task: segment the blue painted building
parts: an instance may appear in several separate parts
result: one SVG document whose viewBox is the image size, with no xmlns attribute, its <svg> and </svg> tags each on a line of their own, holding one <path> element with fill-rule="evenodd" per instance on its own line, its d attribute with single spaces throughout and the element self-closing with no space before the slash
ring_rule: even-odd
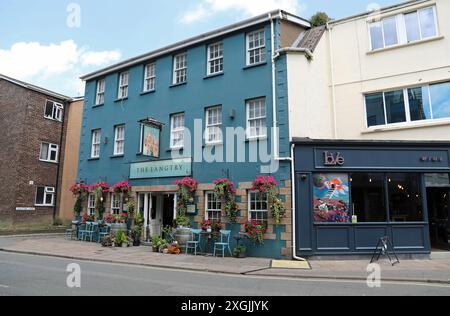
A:
<svg viewBox="0 0 450 316">
<path fill-rule="evenodd" d="M 195 207 L 189 217 L 195 227 L 204 219 L 221 219 L 221 206 L 212 193 L 214 179 L 228 178 L 236 184 L 239 209 L 237 224 L 228 223 L 227 227 L 235 233 L 243 230 L 244 223 L 251 218 L 266 221 L 268 228 L 265 245 L 258 247 L 248 247 L 249 255 L 279 258 L 291 256 L 292 244 L 290 160 L 290 154 L 287 93 L 286 56 L 277 54 L 278 50 L 292 45 L 302 31 L 310 27 L 309 22 L 282 11 L 275 11 L 137 57 L 87 75 L 82 78 L 86 83 L 85 106 L 83 121 L 79 162 L 78 180 L 89 184 L 105 180 L 110 186 L 122 180 L 130 180 L 139 211 L 145 216 L 146 237 L 161 233 L 162 227 L 172 224 L 176 214 L 177 188 L 173 182 L 191 176 L 201 184 L 196 192 Z M 252 181 L 258 176 L 267 173 L 275 177 L 280 184 L 280 193 L 288 211 L 281 225 L 275 225 L 270 213 L 267 201 L 252 192 Z M 112 193 L 105 202 L 106 211 L 119 214 L 124 207 L 120 198 Z M 85 206 L 89 212 L 94 212 L 95 200 L 91 196 Z M 254 157 L 259 148 L 265 154 Z"/>
</svg>

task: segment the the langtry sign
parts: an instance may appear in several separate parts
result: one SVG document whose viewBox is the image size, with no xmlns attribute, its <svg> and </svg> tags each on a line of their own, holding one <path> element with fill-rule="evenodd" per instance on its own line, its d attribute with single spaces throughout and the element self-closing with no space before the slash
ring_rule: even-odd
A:
<svg viewBox="0 0 450 316">
<path fill-rule="evenodd" d="M 192 175 L 192 158 L 184 158 L 186 159 L 164 160 L 146 162 L 132 163 L 130 167 L 130 179 L 147 179 L 156 178 L 179 177 L 184 177 Z"/>
</svg>

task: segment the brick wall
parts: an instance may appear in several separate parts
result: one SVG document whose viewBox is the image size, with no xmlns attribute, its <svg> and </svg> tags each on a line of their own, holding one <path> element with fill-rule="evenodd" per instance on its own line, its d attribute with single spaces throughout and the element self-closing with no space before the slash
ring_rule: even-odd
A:
<svg viewBox="0 0 450 316">
<path fill-rule="evenodd" d="M 16 211 L 16 207 L 35 207 L 36 190 L 38 186 L 51 186 L 56 188 L 59 165 L 64 162 L 64 139 L 61 143 L 61 134 L 63 123 L 44 118 L 44 110 L 47 99 L 64 104 L 62 100 L 55 99 L 34 91 L 13 84 L 3 80 L 0 88 L 2 95 L 0 102 L 1 109 L 6 104 L 5 112 L 11 119 L 2 121 L 1 130 L 12 130 L 7 137 L 3 137 L 0 141 L 0 146 L 14 146 L 14 154 L 2 152 L 1 160 L 14 165 L 14 176 L 3 171 L 1 173 L 11 188 L 8 192 L 1 192 L 3 198 L 0 202 L 3 215 L 8 214 L 10 216 L 1 216 L 0 222 L 11 220 L 15 223 L 52 223 L 54 207 L 36 207 L 36 211 Z M 39 161 L 40 147 L 41 142 L 47 142 L 60 145 L 59 164 L 49 163 Z M 58 194 L 55 198 L 55 203 L 59 204 Z M 64 110 L 64 114 L 67 121 L 68 111 Z M 60 171 L 60 180 L 63 175 Z M 34 184 L 30 185 L 31 180 Z"/>
</svg>

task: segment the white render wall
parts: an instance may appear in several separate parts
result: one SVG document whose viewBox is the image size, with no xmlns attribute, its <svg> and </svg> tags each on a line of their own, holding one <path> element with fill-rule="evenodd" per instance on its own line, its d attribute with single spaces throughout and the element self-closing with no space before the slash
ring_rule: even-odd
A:
<svg viewBox="0 0 450 316">
<path fill-rule="evenodd" d="M 332 113 L 330 52 L 328 42 L 329 31 L 323 36 L 311 62 L 307 61 L 304 55 L 289 54 L 288 60 L 290 112 L 296 114 L 291 120 L 291 137 L 309 137 L 315 139 L 331 138 L 342 139 L 410 140 L 450 140 L 450 120 L 430 122 L 419 122 L 367 129 L 364 100 L 364 94 L 445 81 L 450 81 L 450 0 L 433 0 L 405 8 L 383 13 L 382 17 L 388 16 L 436 4 L 439 28 L 439 37 L 418 43 L 371 52 L 367 16 L 334 24 L 332 30 L 332 51 L 333 55 L 336 108 L 336 125 L 337 135 L 333 134 L 333 118 L 327 120 L 325 111 Z M 304 83 L 305 88 L 298 88 Z M 328 74 L 324 73 L 328 67 Z M 313 72 L 311 77 L 307 78 Z"/>
<path fill-rule="evenodd" d="M 320 138 L 327 139 L 332 137 L 332 118 L 333 120 L 331 89 L 330 90 L 331 78 L 330 65 L 328 56 L 329 48 L 328 49 L 327 33 L 323 37 L 316 50 L 313 61 L 308 61 L 303 53 L 291 53 L 287 55 L 288 71 L 289 111 L 290 135 L 293 137 L 301 137 Z"/>
</svg>

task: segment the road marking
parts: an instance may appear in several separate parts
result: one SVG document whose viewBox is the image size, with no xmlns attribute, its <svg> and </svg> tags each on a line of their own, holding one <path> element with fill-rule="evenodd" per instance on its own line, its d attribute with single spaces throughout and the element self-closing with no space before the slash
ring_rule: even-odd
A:
<svg viewBox="0 0 450 316">
<path fill-rule="evenodd" d="M 0 284 L 0 288 L 9 288 L 9 286 Z"/>
</svg>

